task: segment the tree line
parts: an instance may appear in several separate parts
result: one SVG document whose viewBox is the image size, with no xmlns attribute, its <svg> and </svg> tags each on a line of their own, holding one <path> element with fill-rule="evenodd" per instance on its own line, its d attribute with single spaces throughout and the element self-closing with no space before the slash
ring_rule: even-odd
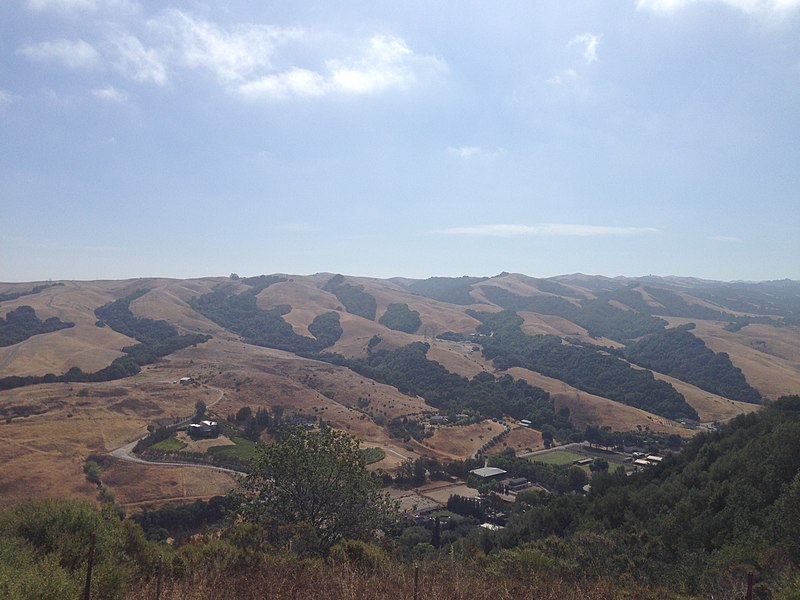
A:
<svg viewBox="0 0 800 600">
<path fill-rule="evenodd" d="M 0 347 L 19 343 L 35 335 L 45 334 L 68 328 L 74 327 L 75 323 L 63 322 L 57 317 L 51 317 L 43 321 L 39 319 L 32 307 L 25 305 L 9 311 L 4 318 L 0 317 Z"/>
<path fill-rule="evenodd" d="M 565 344 L 559 337 L 551 335 L 527 335 L 521 329 L 523 319 L 514 312 L 486 313 L 469 310 L 469 314 L 482 322 L 476 330 L 482 335 L 475 340 L 482 346 L 484 357 L 494 362 L 498 369 L 504 370 L 516 366 L 526 368 L 563 381 L 579 389 L 672 419 L 685 418 L 697 420 L 698 414 L 670 384 L 656 379 L 650 371 L 633 368 L 630 364 L 608 353 L 607 349 L 575 342 Z"/>
<path fill-rule="evenodd" d="M 703 341 L 692 334 L 685 325 L 648 336 L 627 344 L 622 354 L 630 361 L 642 366 L 680 379 L 707 391 L 732 399 L 753 403 L 761 403 L 761 394 L 748 384 L 741 370 L 734 366 L 727 353 L 716 353 L 707 347 Z"/>
<path fill-rule="evenodd" d="M 141 343 L 121 348 L 126 355 L 113 360 L 108 366 L 95 372 L 87 373 L 78 367 L 73 367 L 63 374 L 58 375 L 51 373 L 40 376 L 11 376 L 0 379 L 0 390 L 43 383 L 76 382 L 99 382 L 115 380 L 137 374 L 141 367 L 178 350 L 207 341 L 211 336 L 199 334 L 180 335 L 175 327 L 165 321 L 135 317 L 130 310 L 130 303 L 148 292 L 145 288 L 119 299 L 108 303 L 96 309 L 95 314 L 98 318 L 97 325 L 101 327 L 108 326 L 118 332 L 135 339 Z"/>
</svg>

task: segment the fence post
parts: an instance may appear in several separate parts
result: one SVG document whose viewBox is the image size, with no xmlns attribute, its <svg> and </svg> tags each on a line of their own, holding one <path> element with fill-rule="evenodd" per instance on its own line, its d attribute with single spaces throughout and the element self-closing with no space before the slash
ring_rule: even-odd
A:
<svg viewBox="0 0 800 600">
<path fill-rule="evenodd" d="M 415 564 L 414 577 L 414 592 L 413 596 L 414 600 L 419 600 L 419 564 Z"/>
<path fill-rule="evenodd" d="M 752 600 L 754 577 L 752 572 L 747 573 L 747 585 L 746 600 Z"/>
<path fill-rule="evenodd" d="M 92 532 L 90 535 L 90 540 L 89 544 L 88 557 L 87 571 L 84 591 L 83 600 L 90 600 L 91 590 L 91 580 L 94 557 L 95 544 L 96 540 L 96 533 Z"/>
</svg>

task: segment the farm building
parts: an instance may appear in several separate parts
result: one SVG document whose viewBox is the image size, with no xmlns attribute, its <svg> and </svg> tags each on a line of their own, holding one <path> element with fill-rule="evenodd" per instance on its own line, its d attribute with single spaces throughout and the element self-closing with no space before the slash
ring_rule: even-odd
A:
<svg viewBox="0 0 800 600">
<path fill-rule="evenodd" d="M 219 425 L 217 421 L 204 420 L 199 423 L 191 423 L 188 427 L 188 432 L 191 437 L 196 438 L 213 438 L 219 436 Z"/>
<path fill-rule="evenodd" d="M 501 483 L 510 491 L 514 491 L 515 492 L 530 487 L 530 483 L 527 479 L 523 477 L 513 478 Z"/>
<path fill-rule="evenodd" d="M 499 478 L 500 476 L 505 475 L 508 471 L 494 467 L 481 467 L 483 468 L 474 469 L 469 472 L 475 475 L 480 478 L 488 480 L 495 479 Z"/>
</svg>

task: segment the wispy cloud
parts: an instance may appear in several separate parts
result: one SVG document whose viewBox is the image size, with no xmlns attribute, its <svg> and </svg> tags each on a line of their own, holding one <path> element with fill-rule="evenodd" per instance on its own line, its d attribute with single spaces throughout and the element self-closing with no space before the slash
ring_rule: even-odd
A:
<svg viewBox="0 0 800 600">
<path fill-rule="evenodd" d="M 147 48 L 136 36 L 126 33 L 119 33 L 115 35 L 109 35 L 108 45 L 111 50 L 113 63 L 118 70 L 140 83 L 153 83 L 164 86 L 167 80 L 167 70 L 161 53 L 156 48 Z"/>
<path fill-rule="evenodd" d="M 459 158 L 463 160 L 480 159 L 494 159 L 502 154 L 502 150 L 495 150 L 493 151 L 485 150 L 478 146 L 468 146 L 447 147 L 447 153 L 451 156 Z"/>
<path fill-rule="evenodd" d="M 532 225 L 514 224 L 489 224 L 466 227 L 456 227 L 439 230 L 433 233 L 453 235 L 469 235 L 502 237 L 531 236 L 615 236 L 641 235 L 658 232 L 660 230 L 649 227 L 629 227 L 573 224 L 557 224 L 545 223 Z"/>
<path fill-rule="evenodd" d="M 130 11 L 138 8 L 138 4 L 130 0 L 27 0 L 26 4 L 31 11 L 38 12 L 73 13 L 92 13 L 104 10 L 112 10 L 116 11 L 123 10 Z"/>
<path fill-rule="evenodd" d="M 658 13 L 674 13 L 689 6 L 706 3 L 714 3 L 723 4 L 738 10 L 745 14 L 756 15 L 764 17 L 779 17 L 788 15 L 800 8 L 800 0 L 637 0 L 637 8 L 651 10 Z"/>
<path fill-rule="evenodd" d="M 583 47 L 583 52 L 582 54 L 584 62 L 589 66 L 598 60 L 597 50 L 600 42 L 600 36 L 590 33 L 583 33 L 585 34 L 576 35 L 568 42 L 567 47 L 570 48 L 577 45 Z"/>
<path fill-rule="evenodd" d="M 96 98 L 107 102 L 120 103 L 124 103 L 127 101 L 128 97 L 127 93 L 112 86 L 107 86 L 102 88 L 93 89 L 91 93 Z"/>
<path fill-rule="evenodd" d="M 587 32 L 585 33 L 573 36 L 566 44 L 566 48 L 570 49 L 576 46 L 581 49 L 581 61 L 573 60 L 573 65 L 548 78 L 546 82 L 551 85 L 579 87 L 580 81 L 579 70 L 583 71 L 598 61 L 598 48 L 600 44 L 601 36 L 597 34 Z"/>
<path fill-rule="evenodd" d="M 391 35 L 378 34 L 359 39 L 330 32 L 246 22 L 224 25 L 194 15 L 184 10 L 168 9 L 148 19 L 97 18 L 95 24 L 103 33 L 92 41 L 62 39 L 31 44 L 19 49 L 18 53 L 36 61 L 58 63 L 71 68 L 97 67 L 107 71 L 116 71 L 139 83 L 162 85 L 180 79 L 173 76 L 194 72 L 206 72 L 227 91 L 246 99 L 265 100 L 303 97 L 371 95 L 391 91 L 405 91 L 446 70 L 446 63 L 440 58 L 415 52 L 404 39 Z M 128 0 L 27 0 L 29 9 L 38 12 L 66 12 L 81 16 L 114 6 L 142 9 Z"/>
<path fill-rule="evenodd" d="M 343 95 L 372 94 L 393 90 L 402 91 L 414 86 L 422 79 L 447 68 L 445 63 L 438 58 L 416 54 L 400 37 L 376 35 L 369 39 L 361 55 L 347 59 L 330 59 L 325 61 L 323 69 L 318 70 L 295 66 L 283 71 L 256 78 L 239 86 L 237 91 L 244 97 L 256 99 L 280 99 L 290 97 L 312 97 L 326 95 Z"/>
<path fill-rule="evenodd" d="M 92 45 L 81 39 L 77 40 L 58 39 L 24 46 L 16 52 L 32 60 L 43 62 L 59 63 L 69 68 L 93 68 L 99 64 L 100 56 L 98 52 Z"/>
<path fill-rule="evenodd" d="M 741 238 L 734 236 L 720 235 L 716 235 L 709 238 L 713 241 L 724 243 L 743 243 L 743 240 Z"/>
<path fill-rule="evenodd" d="M 178 10 L 172 10 L 160 17 L 149 21 L 148 26 L 165 44 L 165 52 L 175 62 L 189 69 L 202 69 L 210 72 L 223 82 L 239 82 L 270 67 L 278 46 L 289 40 L 301 37 L 304 33 L 298 28 L 286 28 L 252 24 L 241 24 L 227 30 L 214 23 L 197 18 Z"/>
</svg>

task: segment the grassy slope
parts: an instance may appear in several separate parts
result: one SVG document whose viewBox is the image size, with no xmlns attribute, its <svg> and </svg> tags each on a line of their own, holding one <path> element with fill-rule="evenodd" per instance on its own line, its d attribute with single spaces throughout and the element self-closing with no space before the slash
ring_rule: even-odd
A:
<svg viewBox="0 0 800 600">
<path fill-rule="evenodd" d="M 107 328 L 95 327 L 94 308 L 145 286 L 153 290 L 130 304 L 136 316 L 168 320 L 182 332 L 211 333 L 215 338 L 200 347 L 187 349 L 148 368 L 140 377 L 115 383 L 25 388 L 0 394 L 2 406 L 30 405 L 46 414 L 0 425 L 1 456 L 6 462 L 5 478 L 0 483 L 0 498 L 17 497 L 23 493 L 44 493 L 53 486 L 65 495 L 93 496 L 81 472 L 82 462 L 89 453 L 110 449 L 138 435 L 151 418 L 192 412 L 193 400 L 161 399 L 158 392 L 142 393 L 142 385 L 160 384 L 186 374 L 203 375 L 210 384 L 227 391 L 218 408 L 222 416 L 244 406 L 277 405 L 319 416 L 371 443 L 409 453 L 354 407 L 360 397 L 370 399 L 370 409 L 391 417 L 416 414 L 426 408 L 423 402 L 339 368 L 276 351 L 244 345 L 232 335 L 190 309 L 188 301 L 221 283 L 247 288 L 223 277 L 191 280 L 159 279 L 68 283 L 0 304 L 0 315 L 20 305 L 31 305 L 42 319 L 53 316 L 76 323 L 75 328 L 38 336 L 0 351 L 0 375 L 59 373 L 74 365 L 90 371 L 106 366 L 134 341 Z M 379 316 L 391 302 L 402 302 L 420 313 L 423 325 L 416 335 L 400 333 L 348 313 L 341 313 L 344 334 L 333 350 L 351 356 L 363 356 L 371 336 L 379 335 L 388 348 L 426 339 L 432 344 L 430 356 L 454 372 L 468 376 L 493 368 L 470 345 L 433 340 L 436 334 L 449 330 L 465 333 L 473 331 L 477 322 L 464 313 L 464 308 L 409 293 L 402 283 L 363 278 L 350 278 L 377 299 Z M 733 363 L 742 369 L 750 382 L 768 397 L 800 390 L 800 329 L 750 325 L 735 333 L 723 331 L 724 323 L 693 320 L 698 325 L 694 333 L 714 350 L 728 352 Z M 552 392 L 557 407 L 568 406 L 578 426 L 596 422 L 621 429 L 643 426 L 662 431 L 688 433 L 671 422 L 574 389 L 534 373 L 511 373 Z M 341 306 L 334 295 L 319 289 L 330 276 L 295 277 L 265 289 L 257 299 L 263 308 L 289 302 L 294 308 L 285 318 L 304 336 L 313 317 Z M 742 407 L 682 383 L 672 382 L 706 420 L 727 419 Z M 525 330 L 530 333 L 554 333 L 588 339 L 581 328 L 563 319 L 525 313 Z M 480 285 L 504 287 L 515 293 L 542 293 L 536 279 L 513 275 L 487 280 L 473 289 L 472 296 L 481 303 Z M 190 496 L 201 488 L 189 483 L 186 492 L 174 469 L 142 467 L 159 473 L 157 486 L 165 498 Z M 111 400 L 97 402 L 93 391 L 122 387 L 142 405 L 114 412 Z M 133 504 L 143 499 L 143 490 L 117 472 L 120 496 Z M 594 293 L 572 281 L 569 285 L 576 294 L 591 298 Z M 2 284 L 0 292 L 31 288 L 30 284 Z M 89 387 L 92 393 L 88 399 L 75 396 L 79 387 Z M 488 304 L 474 304 L 476 310 L 497 310 Z M 668 318 L 672 326 L 689 319 Z M 450 454 L 443 446 L 441 456 Z"/>
</svg>

